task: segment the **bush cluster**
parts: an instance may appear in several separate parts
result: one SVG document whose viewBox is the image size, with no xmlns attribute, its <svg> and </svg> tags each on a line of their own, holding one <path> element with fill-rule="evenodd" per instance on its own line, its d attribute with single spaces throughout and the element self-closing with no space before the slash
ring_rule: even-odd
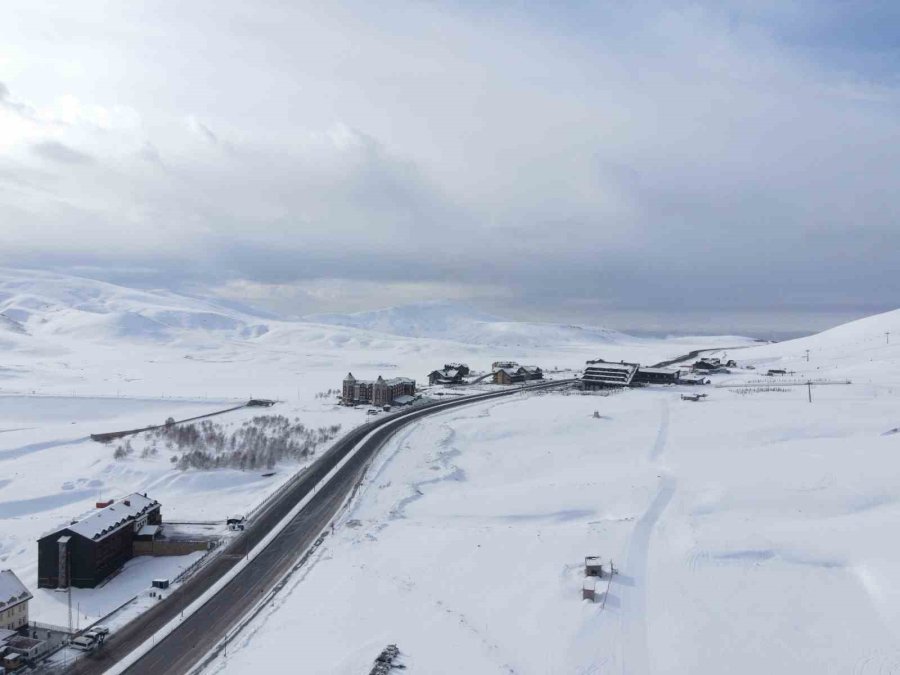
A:
<svg viewBox="0 0 900 675">
<path fill-rule="evenodd" d="M 340 424 L 312 429 L 300 423 L 298 418 L 291 419 L 282 415 L 263 415 L 247 420 L 238 429 L 231 430 L 211 420 L 181 425 L 169 425 L 141 435 L 149 442 L 140 455 L 145 458 L 158 454 L 160 444 L 173 453 L 171 460 L 180 470 L 197 469 L 234 468 L 242 470 L 273 469 L 279 462 L 301 460 L 313 455 L 320 446 L 334 439 L 340 431 Z M 134 453 L 130 440 L 115 447 L 114 459 L 123 459 Z"/>
</svg>

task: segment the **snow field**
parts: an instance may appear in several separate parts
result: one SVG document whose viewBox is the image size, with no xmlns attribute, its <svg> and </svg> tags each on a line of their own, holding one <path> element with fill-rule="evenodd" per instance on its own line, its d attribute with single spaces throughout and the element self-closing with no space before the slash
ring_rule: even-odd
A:
<svg viewBox="0 0 900 675">
<path fill-rule="evenodd" d="M 900 673 L 900 548 L 897 525 L 900 520 L 900 434 L 886 433 L 898 426 L 900 363 L 893 345 L 876 346 L 861 333 L 877 332 L 870 326 L 856 331 L 845 329 L 808 361 L 794 343 L 753 348 L 730 354 L 758 369 L 713 377 L 720 384 L 758 379 L 764 367 L 788 367 L 797 379 L 823 376 L 851 380 L 854 384 L 816 387 L 810 405 L 805 387 L 740 395 L 728 389 L 710 388 L 703 403 L 682 402 L 676 388 L 649 388 L 607 397 L 548 394 L 500 402 L 430 418 L 404 432 L 386 446 L 339 528 L 290 588 L 209 670 L 237 674 L 262 664 L 275 671 L 290 660 L 296 636 L 304 636 L 304 661 L 312 672 L 363 673 L 383 646 L 396 641 L 413 672 L 442 673 L 865 673 Z M 614 578 L 605 606 L 580 601 L 583 558 L 590 553 L 613 559 L 621 574 Z"/>
</svg>

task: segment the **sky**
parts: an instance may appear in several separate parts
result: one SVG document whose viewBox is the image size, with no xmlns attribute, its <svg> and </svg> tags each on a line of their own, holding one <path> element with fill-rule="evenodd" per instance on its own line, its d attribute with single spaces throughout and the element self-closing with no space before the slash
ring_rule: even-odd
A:
<svg viewBox="0 0 900 675">
<path fill-rule="evenodd" d="M 131 285 L 215 294 L 295 316 L 324 311 L 356 311 L 425 300 L 456 300 L 514 318 L 578 322 L 632 329 L 804 332 L 900 305 L 898 186 L 900 177 L 899 6 L 896 2 L 795 1 L 494 3 L 476 2 L 114 2 L 5 0 L 0 13 L 0 265 L 63 271 Z"/>
</svg>

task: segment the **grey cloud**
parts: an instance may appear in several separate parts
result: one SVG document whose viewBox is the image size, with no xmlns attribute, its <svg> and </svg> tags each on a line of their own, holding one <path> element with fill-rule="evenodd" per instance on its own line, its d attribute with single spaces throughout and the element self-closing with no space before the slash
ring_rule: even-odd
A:
<svg viewBox="0 0 900 675">
<path fill-rule="evenodd" d="M 498 21 L 491 8 L 419 4 L 398 13 L 369 5 L 261 4 L 239 29 L 201 3 L 117 18 L 146 39 L 121 51 L 135 83 L 99 77 L 95 91 L 78 94 L 87 101 L 119 100 L 139 111 L 147 126 L 120 141 L 125 149 L 114 164 L 94 162 L 102 180 L 83 181 L 77 172 L 47 178 L 43 187 L 58 199 L 51 214 L 42 199 L 20 204 L 0 187 L 0 207 L 23 229 L 54 222 L 91 223 L 104 249 L 81 247 L 61 236 L 0 252 L 3 262 L 105 268 L 125 282 L 132 262 L 138 284 L 211 286 L 241 279 L 281 285 L 333 278 L 388 285 L 382 303 L 391 304 L 390 287 L 402 281 L 505 288 L 527 312 L 670 312 L 674 308 L 712 314 L 770 307 L 819 309 L 888 308 L 900 294 L 891 253 L 900 249 L 899 204 L 894 194 L 900 168 L 894 149 L 900 100 L 891 80 L 859 81 L 782 39 L 791 29 L 766 29 L 776 18 L 703 4 L 646 3 L 620 11 L 607 5 L 561 12 L 522 8 L 515 21 Z M 92 131 L 33 147 L 45 159 L 72 163 L 109 155 L 110 135 Z M 158 36 L 167 36 L 165 45 L 204 42 L 204 53 L 164 48 Z M 847 95 L 872 86 L 878 97 Z"/>
<path fill-rule="evenodd" d="M 192 126 L 206 141 L 214 145 L 218 145 L 220 141 L 218 136 L 206 125 L 198 120 L 192 118 Z"/>
<path fill-rule="evenodd" d="M 76 165 L 77 164 L 89 164 L 95 162 L 94 157 L 88 154 L 72 148 L 65 144 L 58 141 L 43 141 L 32 145 L 32 151 L 42 158 L 64 164 Z"/>
</svg>

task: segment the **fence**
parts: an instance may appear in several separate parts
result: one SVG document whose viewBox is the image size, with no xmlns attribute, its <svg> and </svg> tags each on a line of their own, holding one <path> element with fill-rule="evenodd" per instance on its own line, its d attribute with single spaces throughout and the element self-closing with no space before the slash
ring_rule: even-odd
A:
<svg viewBox="0 0 900 675">
<path fill-rule="evenodd" d="M 718 388 L 784 387 L 806 386 L 811 385 L 815 386 L 824 385 L 849 385 L 853 383 L 849 380 L 807 379 L 770 377 L 763 379 L 755 379 L 740 383 L 721 383 L 714 386 Z"/>
<path fill-rule="evenodd" d="M 93 441 L 105 443 L 114 440 L 131 435 L 135 435 L 144 432 L 165 428 L 170 425 L 163 424 L 136 429 L 102 433 L 89 435 Z M 248 404 L 243 404 L 226 409 L 193 417 L 175 421 L 172 425 L 177 425 L 224 414 L 244 408 L 248 407 Z"/>
<path fill-rule="evenodd" d="M 193 540 L 183 539 L 177 539 L 173 540 L 135 541 L 133 544 L 133 551 L 135 556 L 141 555 L 158 556 L 171 556 L 186 555 L 193 552 L 210 550 L 216 547 L 216 540 L 212 539 Z"/>
<path fill-rule="evenodd" d="M 76 630 L 72 629 L 71 632 L 68 627 L 60 626 L 53 624 L 34 621 L 29 621 L 28 625 L 29 629 L 34 629 L 45 630 L 69 634 L 75 634 Z"/>
</svg>

